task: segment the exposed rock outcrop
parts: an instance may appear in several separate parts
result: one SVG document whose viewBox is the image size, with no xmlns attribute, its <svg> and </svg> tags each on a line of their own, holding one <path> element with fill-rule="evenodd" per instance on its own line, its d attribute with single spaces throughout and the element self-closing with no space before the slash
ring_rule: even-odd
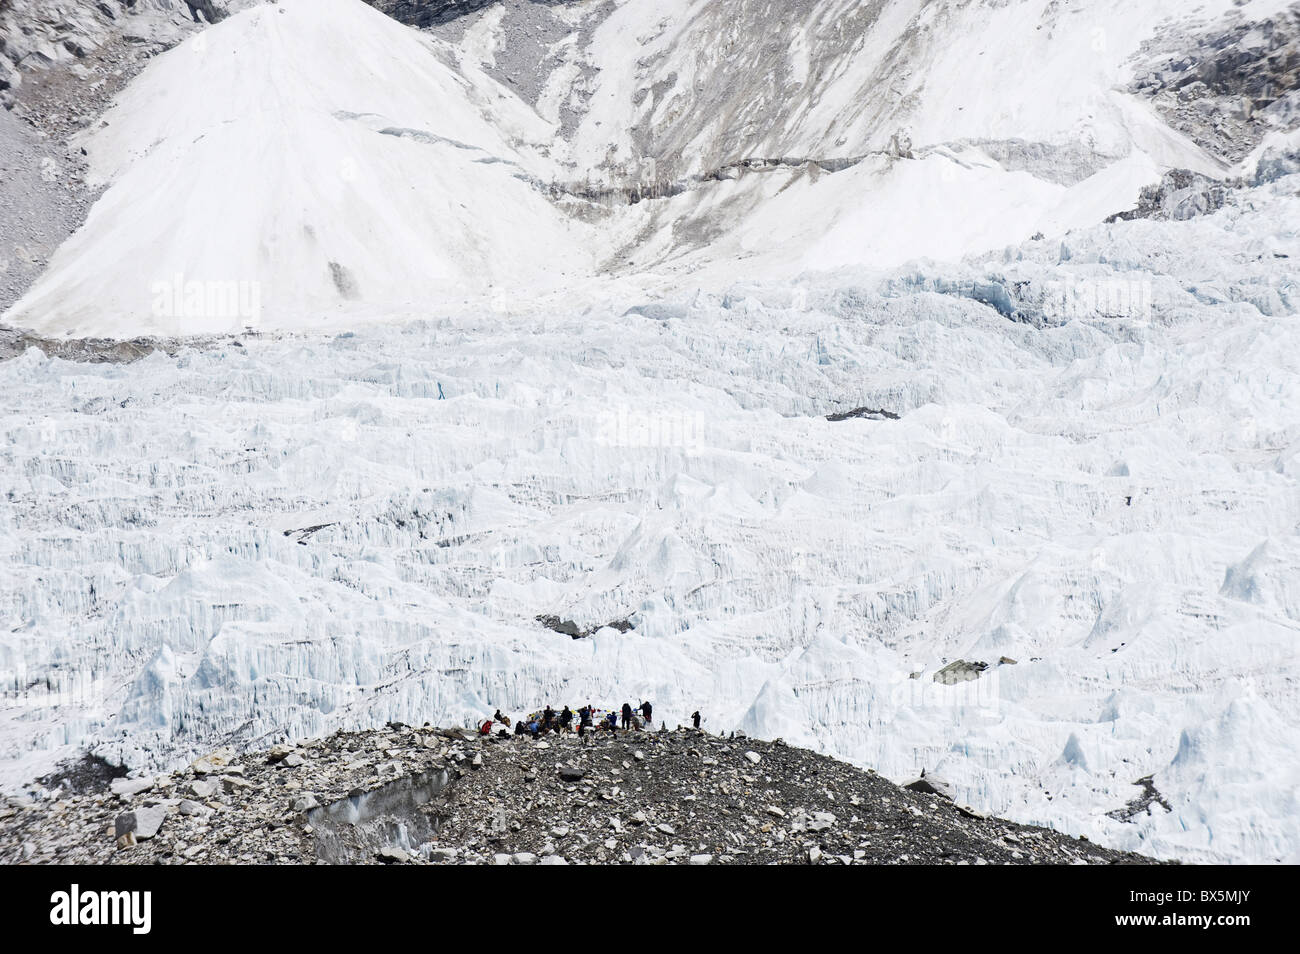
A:
<svg viewBox="0 0 1300 954">
<path fill-rule="evenodd" d="M 76 0 L 72 2 L 55 2 L 51 0 L 5 0 L 0 6 L 0 95 L 7 95 L 6 105 L 12 105 L 12 91 L 22 85 L 23 74 L 74 63 L 123 38 L 140 48 L 156 43 L 160 49 L 172 44 L 182 33 L 183 19 L 212 22 L 224 18 L 228 4 L 211 0 Z"/>
<path fill-rule="evenodd" d="M 1234 185 L 1185 169 L 1175 169 L 1165 173 L 1159 182 L 1142 188 L 1137 206 L 1131 210 L 1118 213 L 1110 217 L 1107 221 L 1147 218 L 1161 220 L 1185 220 L 1216 211 L 1225 204 L 1229 190 Z"/>
<path fill-rule="evenodd" d="M 983 672 L 988 669 L 988 664 L 981 661 L 968 661 L 959 659 L 945 666 L 933 674 L 933 682 L 948 685 L 954 685 L 961 682 L 977 680 Z"/>
<path fill-rule="evenodd" d="M 880 421 L 887 420 L 900 420 L 900 415 L 884 409 L 874 409 L 867 407 L 858 407 L 851 410 L 833 413 L 826 416 L 826 420 L 830 422 L 840 422 L 852 419 L 864 419 Z"/>
<path fill-rule="evenodd" d="M 497 0 L 366 0 L 373 6 L 402 23 L 418 27 L 426 27 L 446 23 L 466 14 L 485 8 L 497 2 Z"/>
<path fill-rule="evenodd" d="M 1167 120 L 1211 153 L 1231 163 L 1242 159 L 1270 130 L 1295 127 L 1300 120 L 1300 4 L 1259 22 L 1230 19 L 1191 33 L 1170 30 L 1144 46 L 1131 89 L 1150 98 Z"/>
</svg>

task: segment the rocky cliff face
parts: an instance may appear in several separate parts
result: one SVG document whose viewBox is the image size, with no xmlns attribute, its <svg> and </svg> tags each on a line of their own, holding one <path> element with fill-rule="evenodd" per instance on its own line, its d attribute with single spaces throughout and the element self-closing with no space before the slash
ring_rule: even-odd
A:
<svg viewBox="0 0 1300 954">
<path fill-rule="evenodd" d="M 55 2 L 51 0 L 5 0 L 0 5 L 0 95 L 8 94 L 7 102 L 12 103 L 12 90 L 20 86 L 25 73 L 75 63 L 123 36 L 139 44 L 175 42 L 177 30 L 174 21 L 184 14 L 197 18 L 202 11 L 210 22 L 224 17 L 224 7 L 217 6 L 210 0 L 190 3 L 185 0 L 79 0 L 75 2 Z"/>
<path fill-rule="evenodd" d="M 1151 858 L 1100 848 L 1088 841 L 979 815 L 952 802 L 939 779 L 920 779 L 905 790 L 874 774 L 782 743 L 719 737 L 688 730 L 592 736 L 480 737 L 474 732 L 390 725 L 386 730 L 338 734 L 296 747 L 283 745 L 239 757 L 226 750 L 200 759 L 181 772 L 159 777 L 117 778 L 74 770 L 55 779 L 45 800 L 8 802 L 0 808 L 0 859 L 7 863 L 393 863 L 536 864 L 599 863 L 650 864 L 1144 864 Z M 88 782 L 95 790 L 75 793 Z"/>
<path fill-rule="evenodd" d="M 1238 10 L 1212 26 L 1185 31 L 1169 29 L 1145 44 L 1139 57 L 1131 90 L 1150 98 L 1170 123 L 1211 152 L 1233 162 L 1243 158 L 1269 131 L 1294 128 L 1300 120 L 1300 4 L 1258 21 L 1243 20 Z"/>
<path fill-rule="evenodd" d="M 457 18 L 495 4 L 499 0 L 366 0 L 373 6 L 397 20 L 412 26 L 425 27 L 447 23 Z"/>
</svg>

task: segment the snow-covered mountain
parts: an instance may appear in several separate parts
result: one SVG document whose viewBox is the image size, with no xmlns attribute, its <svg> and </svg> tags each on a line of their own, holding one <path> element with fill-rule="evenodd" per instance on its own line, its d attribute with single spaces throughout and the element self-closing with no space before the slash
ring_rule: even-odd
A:
<svg viewBox="0 0 1300 954">
<path fill-rule="evenodd" d="M 937 771 L 968 804 L 1130 849 L 1196 860 L 1288 860 L 1300 853 L 1300 696 L 1300 340 L 1300 168 L 1291 95 L 1296 12 L 1281 2 L 753 2 L 749 0 L 492 3 L 419 32 L 356 0 L 281 0 L 238 12 L 156 58 L 79 142 L 103 195 L 6 320 L 53 354 L 79 336 L 161 335 L 167 348 L 132 363 L 74 363 L 31 349 L 0 363 L 0 634 L 0 779 L 17 786 L 83 748 L 136 767 L 164 767 L 208 748 L 387 722 L 459 721 L 494 709 L 649 697 L 671 725 L 701 707 L 711 727 L 782 737 L 900 778 Z M 1248 59 L 1280 82 L 1267 97 L 1240 82 Z M 537 620 L 549 616 L 595 634 L 576 641 Z"/>
<path fill-rule="evenodd" d="M 74 335 L 178 334 L 297 327 L 347 327 L 476 297 L 572 294 L 625 277 L 645 288 L 724 287 L 739 271 L 774 277 L 845 265 L 890 266 L 923 256 L 946 259 L 1092 223 L 1135 205 L 1140 188 L 1171 167 L 1222 175 L 1225 165 L 1168 124 L 1144 97 L 1125 91 L 1140 44 L 1163 31 L 1187 3 L 948 2 L 773 4 L 748 0 L 494 5 L 449 40 L 408 29 L 356 0 L 286 0 L 240 12 L 158 58 L 85 138 L 92 184 L 108 186 L 85 226 L 60 249 L 41 281 L 5 318 L 9 324 Z M 257 288 L 259 309 L 175 309 L 159 299 L 180 275 L 185 282 L 242 283 Z M 1212 0 L 1201 9 L 1211 19 L 1234 7 L 1231 0 Z M 1249 8 L 1261 15 L 1281 5 L 1257 0 Z"/>
</svg>

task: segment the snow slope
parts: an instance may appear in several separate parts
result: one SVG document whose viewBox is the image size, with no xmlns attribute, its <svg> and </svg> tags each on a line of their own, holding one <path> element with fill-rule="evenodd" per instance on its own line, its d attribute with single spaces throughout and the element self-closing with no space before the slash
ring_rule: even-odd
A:
<svg viewBox="0 0 1300 954">
<path fill-rule="evenodd" d="M 488 123 L 458 77 L 432 54 L 429 41 L 356 0 L 310 0 L 257 7 L 231 18 L 163 56 L 131 86 L 92 143 L 92 178 L 111 185 L 82 228 L 60 249 L 46 276 L 9 317 L 16 323 L 77 334 L 234 332 L 267 321 L 288 326 L 318 321 L 322 309 L 374 297 L 393 307 L 416 309 L 434 301 L 485 293 L 504 276 L 540 291 L 571 269 L 590 271 L 590 255 L 581 224 L 564 215 L 521 178 L 532 174 L 510 141 L 538 130 L 536 118 L 504 107 Z M 237 282 L 258 289 L 257 311 L 171 307 L 159 292 L 178 282 Z"/>
</svg>

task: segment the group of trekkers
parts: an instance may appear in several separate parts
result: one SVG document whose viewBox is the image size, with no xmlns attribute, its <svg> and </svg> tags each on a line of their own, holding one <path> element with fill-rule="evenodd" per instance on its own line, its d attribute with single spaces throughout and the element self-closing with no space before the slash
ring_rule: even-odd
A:
<svg viewBox="0 0 1300 954">
<path fill-rule="evenodd" d="M 533 713 L 513 723 L 515 736 L 530 735 L 536 739 L 546 735 L 576 732 L 581 739 L 589 733 L 605 731 L 614 736 L 619 730 L 620 715 L 622 732 L 653 729 L 653 704 L 647 700 L 634 707 L 626 701 L 619 710 L 600 710 L 588 704 L 574 711 L 567 705 L 558 712 L 549 704 L 539 712 Z M 513 721 L 498 709 L 492 717 L 480 724 L 480 735 L 491 734 L 494 723 L 509 728 Z M 701 719 L 700 713 L 696 711 L 692 716 L 693 726 L 699 730 Z M 503 727 L 498 734 L 508 734 Z"/>
</svg>

